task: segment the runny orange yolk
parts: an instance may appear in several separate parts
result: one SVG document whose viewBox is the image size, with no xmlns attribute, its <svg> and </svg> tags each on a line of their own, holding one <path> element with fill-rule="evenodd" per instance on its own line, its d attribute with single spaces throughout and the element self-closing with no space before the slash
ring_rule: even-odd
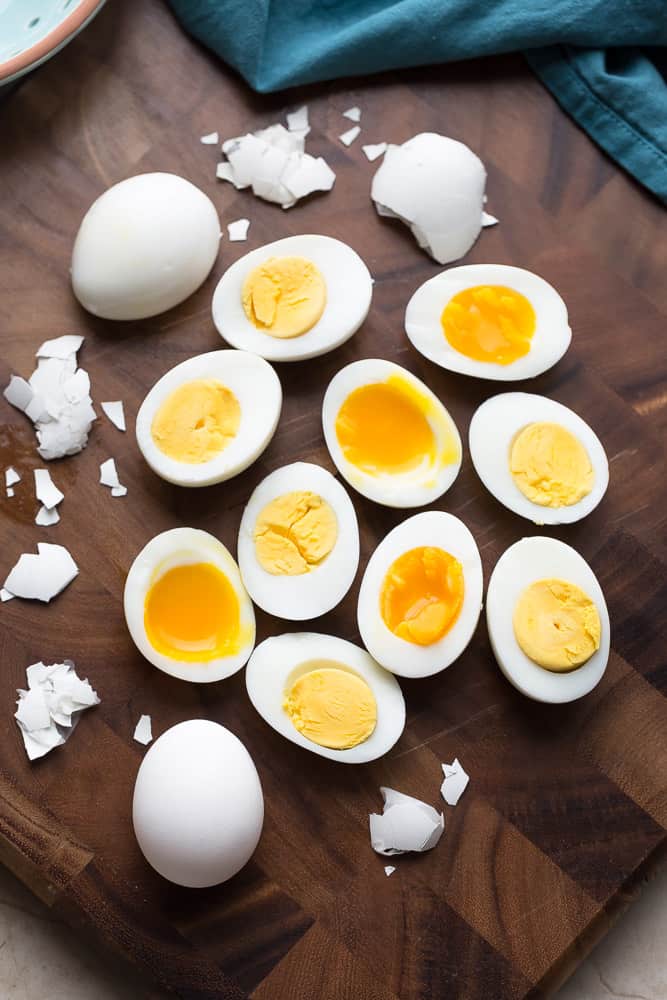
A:
<svg viewBox="0 0 667 1000">
<path fill-rule="evenodd" d="M 521 293 L 504 286 L 484 285 L 465 289 L 454 296 L 446 305 L 441 317 L 441 323 L 446 339 L 455 350 L 473 360 L 508 365 L 526 355 L 530 350 L 536 324 L 535 312 L 530 302 Z"/>
<path fill-rule="evenodd" d="M 430 546 L 423 546 L 406 551 L 392 563 L 383 581 L 380 596 L 380 607 L 382 618 L 387 626 L 396 636 L 421 646 L 430 645 L 443 637 L 455 623 L 461 611 L 464 595 L 464 577 L 461 563 L 454 556 L 442 549 Z"/>
<path fill-rule="evenodd" d="M 211 563 L 194 563 L 173 567 L 157 578 L 148 591 L 144 608 L 144 624 L 149 641 L 157 652 L 174 659 L 190 662 L 207 661 L 238 652 L 242 643 L 239 602 L 235 591 L 227 576 Z"/>
</svg>

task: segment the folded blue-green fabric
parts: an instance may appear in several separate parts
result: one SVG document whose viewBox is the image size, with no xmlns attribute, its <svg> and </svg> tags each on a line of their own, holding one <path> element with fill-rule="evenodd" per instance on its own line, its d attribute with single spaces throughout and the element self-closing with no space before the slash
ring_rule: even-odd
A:
<svg viewBox="0 0 667 1000">
<path fill-rule="evenodd" d="M 664 0 L 272 0 L 170 0 L 171 6 L 189 32 L 238 70 L 255 90 L 269 92 L 304 83 L 395 68 L 451 61 L 509 51 L 524 51 L 530 64 L 562 106 L 607 152 L 655 194 L 667 201 L 667 6 Z"/>
</svg>

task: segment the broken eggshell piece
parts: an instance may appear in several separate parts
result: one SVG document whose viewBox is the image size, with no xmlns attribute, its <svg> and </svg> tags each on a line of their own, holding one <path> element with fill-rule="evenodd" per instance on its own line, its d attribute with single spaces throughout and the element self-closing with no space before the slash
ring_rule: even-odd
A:
<svg viewBox="0 0 667 1000">
<path fill-rule="evenodd" d="M 469 783 L 469 777 L 461 765 L 457 758 L 450 764 L 442 763 L 442 768 L 444 776 L 444 780 L 441 786 L 441 794 L 445 801 L 448 805 L 455 806 Z"/>
<path fill-rule="evenodd" d="M 39 542 L 37 547 L 38 554 L 27 553 L 22 555 L 5 580 L 3 589 L 15 597 L 40 600 L 47 603 L 65 588 L 78 575 L 78 567 L 65 547 L 59 545 Z"/>
<path fill-rule="evenodd" d="M 384 800 L 383 814 L 370 814 L 369 819 L 370 826 L 371 846 L 377 853 L 388 856 L 410 852 L 425 852 L 436 846 L 444 830 L 444 816 L 428 804 L 390 788 L 382 787 L 380 790 Z"/>
<path fill-rule="evenodd" d="M 28 690 L 17 690 L 19 696 L 15 717 L 23 738 L 26 752 L 30 760 L 38 759 L 67 740 L 78 720 L 78 714 L 87 708 L 99 704 L 100 700 L 88 681 L 79 678 L 71 661 L 46 665 L 40 661 L 28 667 L 26 671 Z"/>
</svg>

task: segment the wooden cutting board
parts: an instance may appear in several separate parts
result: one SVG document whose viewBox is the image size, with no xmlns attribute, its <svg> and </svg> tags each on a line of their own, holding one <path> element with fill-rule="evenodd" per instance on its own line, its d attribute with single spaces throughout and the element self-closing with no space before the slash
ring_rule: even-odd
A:
<svg viewBox="0 0 667 1000">
<path fill-rule="evenodd" d="M 21 415 L 0 400 L 0 463 L 16 465 L 24 477 L 13 500 L 0 499 L 0 577 L 40 539 L 66 544 L 81 568 L 77 580 L 48 607 L 18 600 L 2 605 L 0 856 L 50 907 L 180 997 L 330 1000 L 510 1000 L 548 994 L 579 961 L 665 850 L 667 754 L 664 438 L 667 420 L 665 331 L 667 243 L 661 209 L 605 159 L 561 112 L 517 57 L 325 85 L 281 96 L 258 97 L 182 34 L 165 6 L 154 0 L 110 4 L 80 38 L 21 87 L 0 109 L 1 383 L 14 371 L 28 376 L 40 341 L 71 331 L 86 335 L 79 362 L 91 373 L 94 400 L 124 399 L 130 428 L 123 436 L 101 415 L 85 452 L 50 466 L 66 497 L 57 527 L 35 528 L 32 470 L 38 464 L 32 429 Z M 496 387 L 442 372 L 415 353 L 402 331 L 403 308 L 415 287 L 438 270 L 399 225 L 377 219 L 369 201 L 370 166 L 357 143 L 347 150 L 336 138 L 348 126 L 339 113 L 355 102 L 362 107 L 364 141 L 402 140 L 429 128 L 463 139 L 489 166 L 489 207 L 501 224 L 483 233 L 467 260 L 510 263 L 537 270 L 558 288 L 570 307 L 573 348 L 553 370 L 525 386 L 575 408 L 601 436 L 611 461 L 611 487 L 599 508 L 580 524 L 553 532 L 587 557 L 608 597 L 614 644 L 606 676 L 591 696 L 570 706 L 539 706 L 524 699 L 505 681 L 493 661 L 483 621 L 465 655 L 440 677 L 402 683 L 409 711 L 405 734 L 387 758 L 361 767 L 340 766 L 293 747 L 267 727 L 248 703 L 242 673 L 217 685 L 195 687 L 160 674 L 137 654 L 124 625 L 121 596 L 125 574 L 139 548 L 158 531 L 184 524 L 208 529 L 233 550 L 243 504 L 267 472 L 299 458 L 331 467 L 318 417 L 324 387 L 338 368 L 357 358 L 385 355 L 420 375 L 446 402 L 464 437 L 473 411 Z M 224 268 L 247 250 L 284 235 L 319 231 L 345 240 L 365 258 L 376 280 L 372 313 L 354 340 L 327 357 L 279 368 L 286 401 L 277 436 L 259 462 L 233 481 L 197 492 L 170 486 L 153 475 L 139 456 L 131 429 L 140 400 L 162 372 L 193 354 L 223 346 L 209 318 L 212 291 Z M 112 182 L 147 169 L 183 173 L 212 196 L 225 223 L 245 214 L 252 219 L 248 244 L 223 244 L 214 273 L 194 297 L 162 317 L 136 324 L 103 323 L 80 311 L 69 292 L 68 269 L 73 237 L 86 207 Z M 130 826 L 131 790 L 144 750 L 132 740 L 135 722 L 150 712 L 155 734 L 188 717 L 215 718 L 241 736 L 257 763 L 266 796 L 265 831 L 253 861 L 232 882 L 207 891 L 184 891 L 162 881 L 142 860 Z M 199 136 L 216 128 L 225 137 L 272 122 L 304 99 L 311 105 L 310 151 L 325 155 L 338 174 L 334 191 L 285 212 L 214 180 L 216 149 L 199 144 Z M 28 663 L 71 657 L 101 695 L 101 706 L 85 714 L 70 743 L 30 765 L 11 714 Z M 446 835 L 429 855 L 401 858 L 391 879 L 369 846 L 368 813 L 380 807 L 379 785 L 387 784 L 439 805 L 440 763 L 457 755 L 471 774 L 470 787 L 456 809 L 446 808 Z M 466 452 L 460 477 L 438 506 L 462 516 L 480 544 L 486 579 L 503 550 L 532 528 L 503 509 L 479 484 Z M 358 641 L 354 612 L 361 570 L 376 543 L 405 516 L 354 496 L 362 531 L 362 567 L 348 599 L 312 627 Z M 98 482 L 99 462 L 114 455 L 129 495 L 116 500 Z M 260 612 L 258 639 L 286 628 Z"/>
</svg>

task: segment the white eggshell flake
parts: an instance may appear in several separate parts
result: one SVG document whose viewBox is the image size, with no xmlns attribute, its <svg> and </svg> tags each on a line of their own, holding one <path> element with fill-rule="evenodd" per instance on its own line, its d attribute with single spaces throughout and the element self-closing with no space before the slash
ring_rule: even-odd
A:
<svg viewBox="0 0 667 1000">
<path fill-rule="evenodd" d="M 80 680 L 71 661 L 46 665 L 41 661 L 28 667 L 26 671 L 28 690 L 17 690 L 19 697 L 15 717 L 23 738 L 25 749 L 29 759 L 34 760 L 42 757 L 56 747 L 64 744 L 73 731 L 80 713 L 84 710 L 100 703 L 100 699 L 87 680 Z"/>
<path fill-rule="evenodd" d="M 367 144 L 362 146 L 362 150 L 367 159 L 372 163 L 386 152 L 388 144 L 385 141 L 377 144 Z"/>
<path fill-rule="evenodd" d="M 133 738 L 135 741 L 145 746 L 151 743 L 153 739 L 151 717 L 145 714 L 140 716 L 134 731 Z"/>
<path fill-rule="evenodd" d="M 368 315 L 372 296 L 372 279 L 366 266 L 357 253 L 344 243 L 331 237 L 319 235 L 299 235 L 278 240 L 250 252 L 237 261 L 224 273 L 215 290 L 212 305 L 213 322 L 221 336 L 234 347 L 254 353 L 270 361 L 296 361 L 318 356 L 338 347 L 354 335 Z M 284 339 L 274 337 L 255 326 L 246 316 L 242 302 L 242 289 L 248 275 L 270 257 L 301 256 L 316 265 L 325 282 L 327 300 L 322 315 L 312 328 L 300 336 Z"/>
<path fill-rule="evenodd" d="M 339 139 L 343 145 L 349 147 L 358 137 L 361 131 L 360 127 L 357 124 L 339 136 Z"/>
<path fill-rule="evenodd" d="M 121 400 L 113 401 L 101 402 L 101 408 L 112 424 L 119 430 L 124 432 L 126 429 L 126 425 L 123 402 Z"/>
<path fill-rule="evenodd" d="M 457 758 L 450 764 L 442 763 L 442 767 L 444 778 L 441 788 L 441 794 L 447 804 L 455 807 L 469 782 L 469 777 L 461 765 Z"/>
<path fill-rule="evenodd" d="M 360 122 L 361 118 L 361 109 L 357 106 L 353 106 L 342 112 L 342 116 L 356 123 Z"/>
<path fill-rule="evenodd" d="M 39 542 L 37 546 L 38 554 L 27 553 L 22 555 L 4 582 L 4 589 L 15 597 L 39 600 L 47 603 L 64 589 L 78 574 L 78 567 L 66 548 L 60 545 Z"/>
<path fill-rule="evenodd" d="M 600 440 L 587 423 L 574 412 L 556 401 L 540 395 L 516 392 L 497 395 L 484 402 L 473 415 L 469 431 L 469 446 L 474 467 L 483 484 L 498 501 L 515 513 L 539 525 L 570 524 L 588 515 L 602 500 L 609 482 L 609 468 L 606 453 Z M 515 483 L 510 470 L 510 456 L 512 444 L 517 434 L 529 424 L 541 422 L 555 423 L 565 428 L 579 440 L 588 454 L 593 470 L 594 480 L 591 492 L 573 505 L 553 508 L 534 503 L 526 497 Z"/>
<path fill-rule="evenodd" d="M 399 219 L 409 226 L 418 244 L 438 262 L 444 264 L 460 259 L 469 251 L 480 233 L 485 195 L 486 171 L 482 162 L 464 143 L 433 133 L 420 133 L 400 146 L 390 144 L 372 182 L 371 197 L 379 214 Z"/>
<path fill-rule="evenodd" d="M 16 484 L 21 481 L 21 477 L 14 468 L 11 466 L 5 470 L 5 485 L 7 489 L 11 488 Z"/>
<path fill-rule="evenodd" d="M 227 224 L 228 236 L 230 242 L 243 242 L 247 240 L 247 236 L 250 224 L 250 220 L 246 218 L 241 218 Z"/>
<path fill-rule="evenodd" d="M 359 559 L 359 532 L 355 510 L 345 488 L 327 471 L 318 465 L 298 462 L 278 469 L 265 478 L 252 493 L 242 516 L 238 540 L 238 559 L 242 579 L 253 601 L 267 612 L 281 618 L 298 621 L 314 618 L 329 611 L 341 601 L 351 586 L 357 571 Z M 326 557 L 307 572 L 299 575 L 274 575 L 265 570 L 257 558 L 254 539 L 255 527 L 259 516 L 267 504 L 285 494 L 294 491 L 311 492 L 321 497 L 332 509 L 337 519 L 337 538 L 333 549 Z"/>
<path fill-rule="evenodd" d="M 585 696 L 599 683 L 606 669 L 610 647 L 610 622 L 604 596 L 596 576 L 584 558 L 574 549 L 559 540 L 542 536 L 523 538 L 508 548 L 498 561 L 489 581 L 486 600 L 487 625 L 494 655 L 503 674 L 523 694 L 537 701 L 548 703 L 566 703 Z M 558 673 L 547 670 L 535 663 L 523 652 L 516 639 L 513 626 L 514 609 L 522 592 L 533 583 L 548 578 L 556 578 L 575 584 L 595 603 L 601 622 L 600 647 L 581 667 L 566 673 Z"/>
<path fill-rule="evenodd" d="M 363 577 L 359 593 L 357 612 L 358 625 L 362 641 L 373 657 L 387 670 L 404 677 L 425 677 L 440 672 L 457 659 L 468 645 L 475 631 L 481 610 L 483 583 L 482 567 L 479 552 L 473 536 L 463 522 L 453 515 L 440 511 L 428 511 L 410 517 L 388 533 L 372 554 Z M 394 634 L 384 622 L 380 608 L 380 596 L 386 575 L 393 562 L 406 552 L 422 546 L 438 547 L 454 557 L 462 564 L 464 584 L 463 604 L 456 620 L 442 638 L 426 646 L 416 644 Z"/>
<path fill-rule="evenodd" d="M 177 365 L 160 378 L 146 396 L 137 414 L 136 427 L 137 443 L 148 465 L 163 479 L 181 486 L 200 487 L 224 481 L 240 473 L 255 461 L 268 445 L 277 427 L 282 405 L 282 392 L 280 382 L 273 368 L 262 358 L 244 351 L 221 350 L 193 357 Z M 240 422 L 237 433 L 224 450 L 204 463 L 180 462 L 163 453 L 153 440 L 151 429 L 154 418 L 161 406 L 174 390 L 185 383 L 200 379 L 216 379 L 234 394 L 240 406 Z"/>
<path fill-rule="evenodd" d="M 364 649 L 338 637 L 307 632 L 287 634 L 266 639 L 254 650 L 246 669 L 246 684 L 249 697 L 256 710 L 272 728 L 292 742 L 321 756 L 344 763 L 363 763 L 377 758 L 388 752 L 401 736 L 405 723 L 405 705 L 401 689 L 394 677 L 380 667 Z M 320 665 L 322 661 L 332 661 L 355 674 L 367 683 L 375 698 L 377 706 L 377 724 L 372 734 L 363 742 L 349 749 L 339 750 L 321 746 L 301 734 L 293 724 L 283 705 L 286 694 L 299 676 L 313 669 L 313 662 Z"/>
<path fill-rule="evenodd" d="M 384 786 L 380 789 L 384 802 L 383 814 L 370 814 L 369 819 L 371 845 L 374 851 L 385 856 L 391 856 L 408 852 L 425 852 L 435 847 L 444 831 L 444 816 L 429 805 L 420 800 Z"/>
<path fill-rule="evenodd" d="M 451 268 L 427 280 L 411 297 L 405 313 L 405 330 L 413 346 L 424 356 L 446 370 L 475 377 L 504 381 L 514 381 L 534 377 L 554 366 L 567 351 L 572 337 L 566 305 L 557 291 L 541 277 L 522 268 L 497 264 L 476 264 Z M 505 286 L 524 296 L 530 303 L 535 313 L 536 325 L 528 353 L 507 365 L 473 359 L 456 350 L 446 339 L 441 322 L 443 310 L 452 298 L 466 289 L 486 285 Z"/>
</svg>

